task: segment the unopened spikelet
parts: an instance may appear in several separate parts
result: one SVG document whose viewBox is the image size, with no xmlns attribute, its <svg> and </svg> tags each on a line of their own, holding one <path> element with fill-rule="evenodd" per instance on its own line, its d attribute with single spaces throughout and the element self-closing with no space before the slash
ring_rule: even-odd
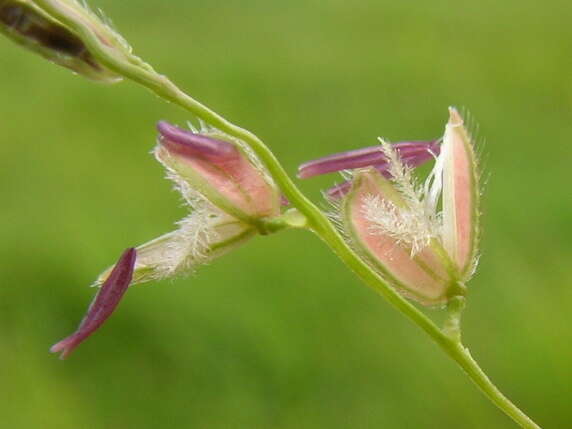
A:
<svg viewBox="0 0 572 429">
<path fill-rule="evenodd" d="M 261 231 L 260 226 L 262 221 L 281 215 L 280 194 L 274 182 L 261 164 L 244 144 L 233 139 L 223 140 L 227 137 L 213 128 L 203 126 L 198 130 L 188 131 L 162 121 L 158 125 L 159 135 L 158 144 L 153 152 L 158 161 L 166 168 L 167 175 L 181 195 L 190 213 L 177 223 L 177 229 L 139 246 L 128 250 L 115 265 L 101 274 L 94 284 L 101 288 L 76 332 L 51 348 L 55 352 L 61 351 L 64 357 L 96 330 L 111 314 L 130 285 L 168 278 L 192 272 L 199 266 L 240 246 Z"/>
<path fill-rule="evenodd" d="M 226 138 L 224 134 L 201 123 L 200 130 L 187 131 L 162 121 L 158 125 L 159 134 L 158 143 L 153 153 L 158 161 L 165 167 L 168 179 L 172 181 L 191 213 L 177 223 L 178 229 L 142 245 L 136 248 L 138 254 L 134 270 L 132 284 L 162 279 L 191 272 L 199 266 L 239 246 L 257 233 L 259 219 L 280 215 L 280 195 L 273 181 L 253 155 L 247 152 L 246 147 L 234 140 L 226 141 L 213 137 Z M 108 269 L 98 277 L 96 284 L 102 284 L 112 270 Z"/>
<path fill-rule="evenodd" d="M 178 229 L 137 247 L 138 256 L 135 264 L 132 285 L 174 277 L 191 273 L 201 266 L 241 245 L 256 234 L 256 230 L 250 226 L 227 215 L 205 201 L 204 206 L 198 205 L 193 206 L 191 213 L 177 223 Z M 100 286 L 106 279 L 111 271 L 110 267 L 99 276 L 95 284 Z"/>
<path fill-rule="evenodd" d="M 120 81 L 122 78 L 97 61 L 81 39 L 75 32 L 40 7 L 32 0 L 0 0 L 0 32 L 18 44 L 42 56 L 52 62 L 72 70 L 80 75 L 99 82 L 112 83 Z M 113 50 L 116 55 L 127 57 L 130 49 L 124 39 L 112 29 L 95 14 L 74 0 L 62 0 L 56 2 L 57 8 L 92 30 L 106 49 Z"/>
<path fill-rule="evenodd" d="M 56 0 L 55 4 L 59 12 L 66 15 L 76 22 L 91 30 L 103 44 L 106 47 L 112 50 L 114 54 L 128 58 L 132 52 L 132 48 L 121 34 L 117 32 L 112 24 L 111 19 L 106 16 L 100 8 L 95 11 L 91 9 L 86 1 L 70 0 Z"/>
<path fill-rule="evenodd" d="M 212 129 L 206 134 L 193 133 L 162 121 L 157 125 L 160 132 L 159 144 L 154 151 L 155 158 L 165 166 L 173 180 L 178 183 L 184 197 L 187 189 L 197 192 L 213 205 L 225 213 L 255 227 L 259 219 L 273 217 L 280 213 L 280 194 L 278 188 L 270 176 L 246 146 L 240 142 Z"/>
</svg>

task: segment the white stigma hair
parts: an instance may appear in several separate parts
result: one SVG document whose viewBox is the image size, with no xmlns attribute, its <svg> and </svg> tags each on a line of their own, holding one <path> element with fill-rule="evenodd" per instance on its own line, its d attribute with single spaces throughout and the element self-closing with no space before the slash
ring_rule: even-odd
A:
<svg viewBox="0 0 572 429">
<path fill-rule="evenodd" d="M 391 180 L 404 202 L 403 207 L 377 195 L 367 195 L 364 199 L 361 209 L 364 216 L 371 224 L 370 229 L 371 234 L 387 235 L 395 239 L 397 243 L 410 248 L 412 257 L 429 245 L 432 239 L 440 236 L 441 228 L 441 215 L 437 212 L 438 202 L 441 191 L 441 176 L 442 164 L 438 158 L 435 166 L 422 187 L 417 184 L 410 167 L 403 163 L 394 147 L 380 138 L 382 150 L 389 162 L 389 167 L 388 171 L 391 175 Z"/>
</svg>

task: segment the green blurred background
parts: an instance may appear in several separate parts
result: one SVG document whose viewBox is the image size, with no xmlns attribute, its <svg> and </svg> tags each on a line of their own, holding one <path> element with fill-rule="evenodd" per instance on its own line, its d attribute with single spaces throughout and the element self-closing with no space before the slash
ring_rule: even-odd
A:
<svg viewBox="0 0 572 429">
<path fill-rule="evenodd" d="M 142 243 L 168 230 L 185 212 L 158 164 L 149 155 L 155 139 L 154 122 L 163 118 L 183 125 L 188 115 L 129 82 L 110 87 L 94 84 L 0 39 L 1 208 L 0 287 L 0 428 L 124 429 L 135 428 L 299 428 L 513 428 L 513 423 L 489 403 L 429 339 L 358 280 L 312 235 L 297 230 L 259 239 L 200 270 L 197 276 L 133 288 L 109 323 L 64 363 L 48 353 L 49 346 L 74 330 L 93 295 L 88 284 L 128 246 Z M 150 0 L 97 0 L 92 4 L 105 10 L 140 55 L 195 96 L 235 122 L 254 131 L 269 144 L 292 174 L 300 162 L 336 151 L 373 145 L 378 134 L 391 140 L 433 138 L 442 134 L 449 104 L 468 108 L 480 125 L 485 161 L 484 236 L 480 269 L 470 285 L 470 299 L 464 323 L 466 341 L 486 371 L 511 398 L 546 428 L 572 428 L 572 268 L 572 147 L 572 7 L 569 1 L 349 1 L 172 0 L 159 4 Z M 319 201 L 321 189 L 338 178 L 324 177 L 300 185 Z"/>
</svg>

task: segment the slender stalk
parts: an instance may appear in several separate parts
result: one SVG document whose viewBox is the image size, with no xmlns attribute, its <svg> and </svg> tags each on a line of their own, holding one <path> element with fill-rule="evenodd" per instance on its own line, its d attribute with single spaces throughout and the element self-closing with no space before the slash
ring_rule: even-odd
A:
<svg viewBox="0 0 572 429">
<path fill-rule="evenodd" d="M 246 142 L 261 160 L 290 202 L 305 219 L 297 219 L 301 226 L 311 230 L 328 245 L 331 250 L 366 284 L 378 292 L 393 306 L 429 335 L 452 359 L 456 361 L 471 379 L 491 401 L 522 427 L 528 429 L 540 428 L 500 392 L 480 368 L 460 341 L 459 321 L 463 302 L 452 309 L 451 323 L 442 330 L 430 319 L 391 287 L 351 249 L 326 215 L 299 190 L 271 151 L 259 138 L 249 131 L 233 124 L 214 111 L 190 97 L 165 76 L 155 72 L 153 68 L 134 55 L 119 55 L 110 47 L 102 43 L 93 30 L 74 17 L 68 7 L 63 7 L 60 0 L 35 0 L 36 4 L 77 33 L 97 60 L 111 70 L 147 88 L 166 101 L 175 103 L 202 120 L 223 131 Z M 275 225 L 269 225 L 269 232 L 289 225 L 280 222 Z"/>
<path fill-rule="evenodd" d="M 471 355 L 469 350 L 459 342 L 453 342 L 448 346 L 443 348 L 446 353 L 462 368 L 467 375 L 479 388 L 485 396 L 507 415 L 523 428 L 530 429 L 540 429 L 540 427 L 514 404 L 497 388 L 480 367 Z"/>
</svg>

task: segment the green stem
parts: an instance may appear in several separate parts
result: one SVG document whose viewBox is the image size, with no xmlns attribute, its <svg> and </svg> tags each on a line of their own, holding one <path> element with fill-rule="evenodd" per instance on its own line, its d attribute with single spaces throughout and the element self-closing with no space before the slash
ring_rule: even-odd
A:
<svg viewBox="0 0 572 429">
<path fill-rule="evenodd" d="M 475 383 L 488 399 L 492 401 L 496 406 L 523 428 L 528 429 L 542 429 L 514 404 L 497 388 L 480 367 L 471 355 L 468 349 L 464 347 L 462 343 L 453 341 L 446 347 L 444 347 L 445 352 L 460 366 L 471 380 Z"/>
<path fill-rule="evenodd" d="M 465 301 L 466 299 L 464 295 L 455 295 L 450 297 L 447 305 L 447 312 L 448 314 L 442 330 L 448 337 L 459 343 L 461 342 L 461 319 L 465 306 Z"/>
<path fill-rule="evenodd" d="M 460 342 L 460 335 L 451 336 L 449 331 L 439 329 L 435 323 L 391 287 L 351 249 L 324 213 L 316 206 L 298 189 L 269 148 L 253 133 L 235 125 L 191 97 L 181 90 L 165 76 L 157 73 L 148 65 L 133 55 L 103 44 L 94 31 L 75 15 L 69 6 L 63 7 L 60 0 L 36 0 L 35 3 L 78 34 L 94 57 L 109 69 L 147 88 L 166 101 L 173 102 L 204 121 L 226 133 L 242 140 L 248 144 L 264 164 L 284 194 L 302 217 L 298 219 L 300 226 L 311 230 L 326 243 L 335 254 L 366 284 L 378 292 L 392 305 L 428 334 L 442 349 L 464 369 L 467 374 L 491 401 L 525 429 L 540 428 L 506 398 L 490 381 Z M 453 313 L 454 331 L 458 335 L 458 316 L 455 309 Z M 283 222 L 270 227 L 269 233 L 288 225 Z"/>
</svg>

